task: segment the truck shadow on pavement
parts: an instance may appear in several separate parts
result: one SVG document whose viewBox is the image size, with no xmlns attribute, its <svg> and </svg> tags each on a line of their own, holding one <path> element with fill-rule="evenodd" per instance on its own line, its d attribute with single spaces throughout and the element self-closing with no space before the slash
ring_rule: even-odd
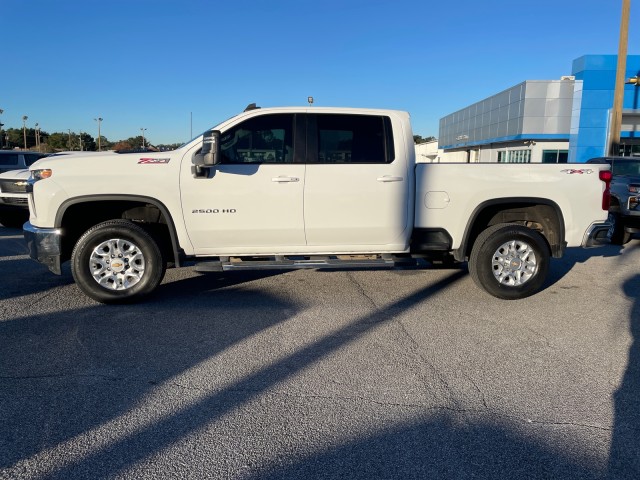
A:
<svg viewBox="0 0 640 480">
<path fill-rule="evenodd" d="M 234 289 L 236 285 L 260 278 L 255 275 L 241 275 L 221 282 L 198 278 L 201 288 L 210 287 L 205 297 L 185 283 L 177 288 L 183 290 L 180 301 L 163 301 L 159 295 L 156 303 L 114 306 L 99 305 L 61 312 L 10 319 L 0 322 L 0 423 L 0 478 L 23 478 L 21 463 L 30 459 L 43 466 L 46 478 L 102 478 L 180 438 L 182 434 L 206 424 L 233 401 L 233 393 L 215 397 L 221 404 L 210 404 L 211 410 L 190 409 L 143 431 L 152 432 L 154 438 L 147 449 L 137 443 L 144 435 L 132 433 L 112 448 L 98 451 L 83 460 L 71 461 L 71 466 L 58 471 L 60 465 L 48 464 L 52 459 L 42 452 L 58 451 L 68 459 L 73 449 L 70 442 L 111 429 L 137 405 L 159 388 L 180 388 L 181 376 L 200 363 L 285 320 L 297 311 L 297 306 L 250 288 Z M 226 312 L 225 316 L 215 315 L 218 309 Z M 100 467 L 96 462 L 108 462 Z"/>
<path fill-rule="evenodd" d="M 625 478 L 625 473 L 634 472 L 635 478 L 640 478 L 640 295 L 640 273 L 626 281 L 623 286 L 623 290 L 627 297 L 633 299 L 633 305 L 630 312 L 629 327 L 632 338 L 632 342 L 629 349 L 627 366 L 622 381 L 621 385 L 614 395 L 614 427 L 611 444 L 609 462 L 609 479 Z"/>
<path fill-rule="evenodd" d="M 172 446 L 197 441 L 192 437 L 204 429 L 211 431 L 274 388 L 351 343 L 466 277 L 460 270 L 389 305 L 362 316 L 336 330 L 275 359 L 257 359 L 256 370 L 198 383 L 197 366 L 225 354 L 246 340 L 285 321 L 305 307 L 251 288 L 250 282 L 239 289 L 233 279 L 201 278 L 177 282 L 181 301 L 168 300 L 161 291 L 145 305 L 87 307 L 76 311 L 23 317 L 0 323 L 0 392 L 0 470 L 10 478 L 24 478 L 37 471 L 37 478 L 75 479 L 128 477 L 129 469 L 148 464 Z M 465 412 L 445 404 L 434 408 L 417 408 L 418 418 L 319 451 L 292 445 L 286 458 L 271 458 L 242 471 L 223 472 L 211 450 L 227 448 L 225 444 L 207 446 L 209 455 L 186 470 L 208 472 L 207 477 L 280 478 L 391 478 L 404 479 L 445 478 L 601 478 L 591 467 L 562 453 L 572 448 L 553 448 L 537 436 L 522 434 L 523 429 L 510 428 L 504 418 L 491 423 L 475 420 L 477 412 Z M 148 403 L 156 394 L 164 399 L 157 404 Z M 289 418 L 292 426 L 303 419 Z M 131 414 L 148 408 L 147 414 Z M 230 363 L 220 374 L 234 368 Z M 227 312 L 223 317 L 215 313 L 220 310 Z M 185 387 L 195 381 L 196 388 Z M 283 433 L 273 432 L 274 439 Z"/>
<path fill-rule="evenodd" d="M 43 265 L 38 264 L 28 257 L 28 251 L 21 230 L 0 227 L 0 301 L 7 299 L 45 292 L 54 288 L 74 283 L 67 265 L 63 266 L 63 276 L 52 275 Z"/>
<path fill-rule="evenodd" d="M 593 257 L 601 257 L 605 258 L 612 257 L 619 257 L 623 251 L 623 247 L 612 245 L 607 245 L 590 249 L 576 248 L 571 248 L 567 249 L 564 256 L 559 259 L 552 258 L 550 262 L 549 272 L 543 287 L 544 290 L 555 284 L 564 277 L 578 264 L 584 263 Z M 624 248 L 636 248 L 635 245 L 628 245 Z"/>
</svg>

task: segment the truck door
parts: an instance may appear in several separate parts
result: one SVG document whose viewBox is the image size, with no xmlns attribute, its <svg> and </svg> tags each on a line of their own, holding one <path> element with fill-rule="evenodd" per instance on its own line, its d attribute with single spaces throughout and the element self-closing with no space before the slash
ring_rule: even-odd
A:
<svg viewBox="0 0 640 480">
<path fill-rule="evenodd" d="M 371 246 L 373 251 L 393 250 L 406 242 L 411 183 L 403 144 L 394 146 L 391 118 L 380 115 L 316 114 L 308 116 L 307 155 L 307 167 L 304 196 L 304 210 L 307 245 Z"/>
<path fill-rule="evenodd" d="M 305 166 L 302 162 L 294 164 L 294 126 L 295 116 L 291 114 L 272 114 L 252 117 L 222 132 L 220 139 L 222 163 L 211 169 L 208 178 L 194 178 L 186 167 L 182 169 L 181 194 L 185 222 L 190 239 L 197 253 L 203 254 L 227 251 L 260 253 L 269 251 L 270 247 L 295 246 L 305 245 L 303 214 L 303 197 Z M 184 158 L 184 162 L 191 162 L 190 158 Z"/>
</svg>

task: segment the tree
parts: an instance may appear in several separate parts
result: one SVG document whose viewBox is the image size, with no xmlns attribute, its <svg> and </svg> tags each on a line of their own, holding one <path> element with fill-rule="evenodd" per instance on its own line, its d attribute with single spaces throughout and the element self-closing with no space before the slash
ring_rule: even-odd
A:
<svg viewBox="0 0 640 480">
<path fill-rule="evenodd" d="M 80 136 L 82 141 L 82 149 L 86 151 L 96 151 L 97 149 L 97 145 L 93 137 L 84 131 Z"/>
<path fill-rule="evenodd" d="M 48 138 L 48 144 L 49 148 L 55 151 L 69 150 L 69 135 L 64 133 L 59 132 L 55 132 L 50 134 Z"/>
<path fill-rule="evenodd" d="M 431 136 L 423 138 L 422 136 L 418 135 L 413 135 L 413 139 L 415 144 L 418 144 L 433 141 L 437 140 L 436 137 Z"/>
<path fill-rule="evenodd" d="M 174 150 L 178 148 L 183 144 L 179 143 L 175 143 L 173 144 L 160 144 L 156 145 L 156 149 L 157 148 L 161 151 L 165 151 Z"/>
<path fill-rule="evenodd" d="M 102 151 L 109 150 L 113 148 L 114 143 L 109 141 L 105 136 L 101 135 L 100 138 L 100 148 Z M 96 137 L 95 141 L 97 144 L 98 140 Z M 98 149 L 96 145 L 96 150 Z"/>
<path fill-rule="evenodd" d="M 16 128 L 10 128 L 3 131 L 3 135 L 7 136 L 5 143 L 10 149 L 17 148 L 22 148 L 24 145 L 23 132 L 22 128 L 18 129 Z"/>
<path fill-rule="evenodd" d="M 140 135 L 141 136 L 131 137 L 126 140 L 126 142 L 130 144 L 132 149 L 138 149 L 143 147 L 143 137 Z M 144 142 L 144 146 L 148 146 L 149 144 L 148 140 L 145 137 Z"/>
<path fill-rule="evenodd" d="M 112 149 L 116 151 L 125 150 L 130 150 L 134 148 L 128 141 L 119 141 L 112 145 Z"/>
</svg>

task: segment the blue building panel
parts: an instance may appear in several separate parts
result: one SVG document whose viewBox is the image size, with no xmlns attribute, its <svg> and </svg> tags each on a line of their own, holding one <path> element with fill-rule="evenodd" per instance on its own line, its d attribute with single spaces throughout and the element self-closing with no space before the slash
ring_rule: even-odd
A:
<svg viewBox="0 0 640 480">
<path fill-rule="evenodd" d="M 616 71 L 614 70 L 609 71 L 604 70 L 600 71 L 585 71 L 581 76 L 581 80 L 583 80 L 583 91 L 594 90 L 612 90 L 615 86 L 615 77 Z"/>
<path fill-rule="evenodd" d="M 579 134 L 580 146 L 599 146 L 604 148 L 607 142 L 606 129 L 600 128 L 581 128 Z"/>
<path fill-rule="evenodd" d="M 579 121 L 579 129 L 588 128 L 603 128 L 606 130 L 609 120 L 609 109 L 584 109 L 580 112 Z"/>
<path fill-rule="evenodd" d="M 625 85 L 623 105 L 623 109 L 640 109 L 640 88 L 633 85 Z M 636 73 L 629 76 L 635 76 L 640 73 Z"/>
<path fill-rule="evenodd" d="M 573 150 L 569 150 L 569 157 L 568 161 L 571 163 L 583 163 L 592 158 L 599 157 L 603 156 L 602 147 L 589 146 L 585 147 L 579 147 Z M 585 159 L 579 161 L 577 159 Z"/>
<path fill-rule="evenodd" d="M 585 55 L 573 61 L 573 66 L 572 70 L 576 76 L 578 72 L 582 72 L 588 70 L 617 70 L 617 55 Z"/>
<path fill-rule="evenodd" d="M 569 161 L 576 162 L 585 162 L 591 158 L 607 154 L 611 110 L 613 106 L 613 102 L 617 65 L 617 55 L 586 55 L 574 60 L 572 74 L 576 79 L 582 80 L 582 87 L 580 108 L 572 111 L 572 129 L 569 148 Z M 624 91 L 623 109 L 639 109 L 640 101 L 638 87 L 627 85 Z M 627 56 L 626 63 L 626 78 L 632 77 L 637 75 L 640 68 L 640 56 Z M 622 131 L 621 138 L 636 138 L 634 132 L 626 132 Z M 579 129 L 574 129 L 577 124 Z"/>
<path fill-rule="evenodd" d="M 582 100 L 580 104 L 580 109 L 603 109 L 607 110 L 611 108 L 613 104 L 614 93 L 613 90 L 603 90 L 599 89 L 597 90 L 583 90 L 582 95 Z"/>
</svg>

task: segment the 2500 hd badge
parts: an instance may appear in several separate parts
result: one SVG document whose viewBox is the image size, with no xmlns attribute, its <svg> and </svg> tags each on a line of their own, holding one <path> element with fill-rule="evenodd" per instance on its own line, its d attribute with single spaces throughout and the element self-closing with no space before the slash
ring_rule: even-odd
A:
<svg viewBox="0 0 640 480">
<path fill-rule="evenodd" d="M 201 214 L 199 213 L 208 214 L 212 214 L 225 213 L 234 214 L 237 212 L 236 209 L 196 209 L 192 210 L 193 215 L 194 214 Z"/>
</svg>

